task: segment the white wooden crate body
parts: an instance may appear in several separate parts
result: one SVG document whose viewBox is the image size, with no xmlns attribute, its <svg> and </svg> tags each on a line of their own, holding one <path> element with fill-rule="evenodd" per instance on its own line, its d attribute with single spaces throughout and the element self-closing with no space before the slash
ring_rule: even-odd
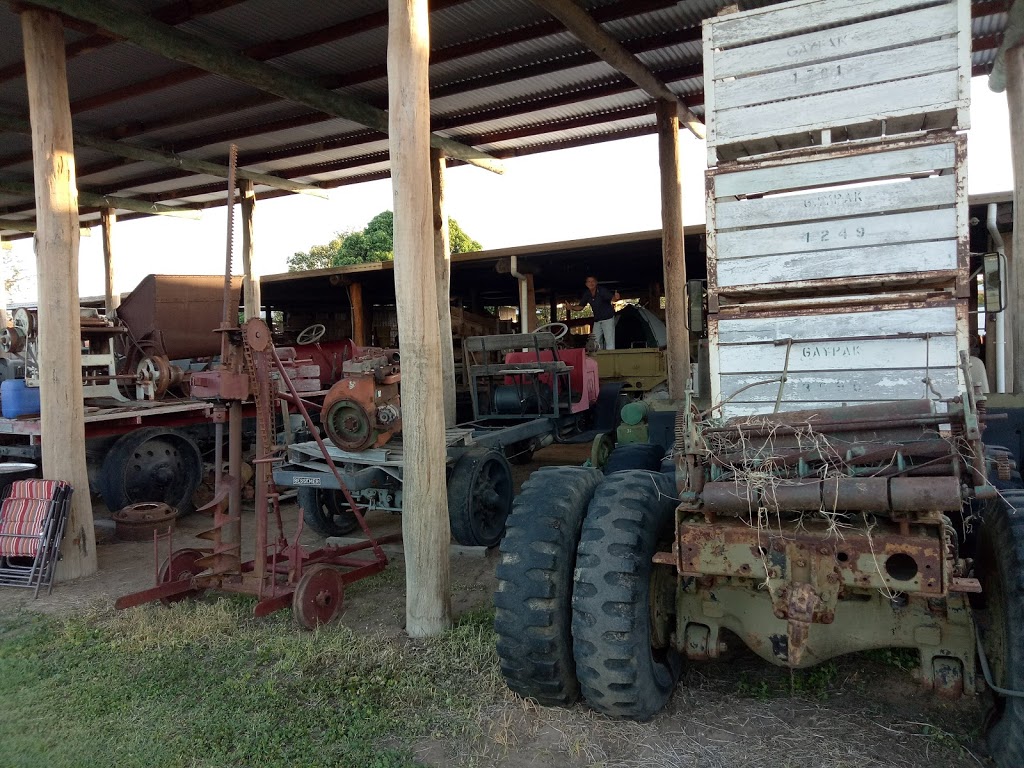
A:
<svg viewBox="0 0 1024 768">
<path fill-rule="evenodd" d="M 969 127 L 970 42 L 970 13 L 968 0 L 797 0 L 786 4 L 713 18 L 704 22 L 704 66 L 708 161 L 710 165 L 744 156 L 824 143 L 835 141 L 935 129 L 965 129 Z"/>
<path fill-rule="evenodd" d="M 967 347 L 967 302 L 952 300 L 928 304 L 806 310 L 802 312 L 745 313 L 710 317 L 712 403 L 726 403 L 716 415 L 732 416 L 772 413 L 778 399 L 780 411 L 849 405 L 890 400 L 947 399 L 963 390 L 963 378 L 959 366 L 959 350 Z"/>
<path fill-rule="evenodd" d="M 968 217 L 964 136 L 938 135 L 921 139 L 811 153 L 773 161 L 725 166 L 708 172 L 707 199 L 709 290 L 721 306 L 747 298 L 811 292 L 848 293 L 863 285 L 890 286 L 923 285 L 961 290 L 968 264 Z"/>
</svg>

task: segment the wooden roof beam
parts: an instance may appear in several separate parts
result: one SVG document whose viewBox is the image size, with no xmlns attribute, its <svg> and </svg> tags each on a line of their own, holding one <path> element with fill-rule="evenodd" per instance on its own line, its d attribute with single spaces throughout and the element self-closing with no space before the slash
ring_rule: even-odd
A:
<svg viewBox="0 0 1024 768">
<path fill-rule="evenodd" d="M 33 0 L 32 5 L 49 9 L 75 19 L 95 24 L 148 51 L 251 86 L 289 101 L 303 104 L 332 116 L 353 121 L 387 135 L 388 119 L 386 112 L 355 99 L 318 86 L 300 77 L 210 43 L 198 37 L 153 20 L 147 16 L 93 0 Z M 432 133 L 430 145 L 444 151 L 446 155 L 498 173 L 503 171 L 502 163 L 484 152 Z"/>
<path fill-rule="evenodd" d="M 212 13 L 246 1 L 247 0 L 176 0 L 168 5 L 154 11 L 150 14 L 155 20 L 174 25 L 183 23 L 199 16 Z M 98 30 L 94 25 L 76 24 L 75 27 L 89 36 L 65 46 L 65 60 L 84 54 L 92 52 L 117 42 L 118 38 L 104 31 Z M 5 82 L 25 75 L 24 62 L 17 62 L 0 69 L 0 82 Z"/>
<path fill-rule="evenodd" d="M 677 103 L 682 122 L 699 140 L 706 137 L 705 126 L 682 102 L 676 94 L 635 56 L 600 26 L 597 21 L 572 0 L 533 0 L 536 4 L 556 18 L 585 45 L 618 71 L 625 75 L 653 98 Z"/>
<path fill-rule="evenodd" d="M 194 159 L 175 154 L 102 138 L 78 131 L 74 131 L 74 140 L 77 145 L 87 146 L 126 159 L 149 163 L 227 179 L 229 175 L 228 167 L 212 162 Z M 238 168 L 235 175 L 262 185 L 297 193 L 304 193 L 326 198 L 328 194 L 314 185 L 304 184 L 277 176 Z M 0 114 L 0 129 L 31 135 L 31 129 L 28 121 L 14 116 Z"/>
<path fill-rule="evenodd" d="M 186 206 L 168 206 L 137 199 L 115 196 L 99 195 L 79 190 L 78 197 L 80 203 L 84 206 L 94 206 L 102 208 L 108 208 L 128 210 L 143 213 L 175 216 L 179 217 L 197 219 L 201 216 L 199 210 Z M 5 180 L 0 180 L 0 192 L 22 195 L 34 198 L 35 191 L 33 183 Z"/>
</svg>

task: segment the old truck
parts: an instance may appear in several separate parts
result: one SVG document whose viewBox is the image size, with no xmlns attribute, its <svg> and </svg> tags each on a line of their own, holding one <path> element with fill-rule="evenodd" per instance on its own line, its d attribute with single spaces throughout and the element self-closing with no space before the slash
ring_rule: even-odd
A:
<svg viewBox="0 0 1024 768">
<path fill-rule="evenodd" d="M 943 695 L 989 695 L 988 747 L 1000 768 L 1024 765 L 1024 492 L 1012 452 L 984 442 L 987 408 L 969 333 L 979 259 L 969 252 L 965 158 L 970 73 L 969 4 L 952 0 L 797 1 L 709 19 L 704 26 L 707 126 L 708 318 L 711 400 L 700 405 L 688 395 L 677 409 L 669 470 L 602 473 L 586 468 L 556 468 L 534 473 L 513 505 L 498 571 L 496 628 L 502 673 L 512 690 L 547 705 L 567 705 L 580 698 L 610 716 L 648 720 L 666 704 L 685 664 L 713 660 L 738 640 L 771 664 L 802 669 L 841 654 L 889 646 L 917 651 L 919 681 Z M 988 284 L 989 310 L 998 310 L 998 286 Z"/>
</svg>

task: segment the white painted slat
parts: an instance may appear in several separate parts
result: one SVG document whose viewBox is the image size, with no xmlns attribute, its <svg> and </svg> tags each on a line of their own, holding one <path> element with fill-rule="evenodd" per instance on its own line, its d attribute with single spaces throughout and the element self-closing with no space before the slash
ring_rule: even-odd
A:
<svg viewBox="0 0 1024 768">
<path fill-rule="evenodd" d="M 821 160 L 806 161 L 733 172 L 720 172 L 714 175 L 714 193 L 716 197 L 766 194 L 822 185 L 847 183 L 888 178 L 954 168 L 955 148 L 953 143 L 935 144 L 890 151 L 885 151 Z"/>
<path fill-rule="evenodd" d="M 957 38 L 950 37 L 927 43 L 804 66 L 755 75 L 733 80 L 720 80 L 717 84 L 715 109 L 722 110 L 813 95 L 942 72 L 956 70 L 958 58 Z"/>
<path fill-rule="evenodd" d="M 719 411 L 714 412 L 716 416 L 724 411 L 723 417 L 727 419 L 738 417 L 765 415 L 771 414 L 774 408 L 774 401 L 770 403 L 755 403 L 730 401 Z M 846 405 L 862 405 L 862 402 L 854 401 L 838 401 L 828 402 L 791 400 L 780 403 L 779 412 L 787 412 L 840 407 Z M 936 409 L 943 408 L 942 404 L 937 402 Z M 922 399 L 914 397 L 913 400 Z"/>
<path fill-rule="evenodd" d="M 787 224 L 792 222 L 817 221 L 824 222 L 835 218 L 880 213 L 895 210 L 911 211 L 915 209 L 942 207 L 952 208 L 956 202 L 956 178 L 948 175 L 892 182 L 880 185 L 832 187 L 799 194 L 718 203 L 717 224 L 720 231 L 736 228 Z M 946 216 L 954 215 L 950 209 Z"/>
<path fill-rule="evenodd" d="M 793 372 L 822 371 L 843 371 L 853 369 L 888 368 L 894 367 L 919 368 L 956 365 L 958 359 L 956 338 L 953 334 L 929 338 L 901 338 L 871 339 L 843 342 L 795 342 L 789 352 L 788 371 Z M 718 367 L 722 375 L 781 372 L 786 365 L 786 345 L 760 344 L 727 344 L 718 346 Z"/>
<path fill-rule="evenodd" d="M 783 68 L 798 67 L 838 57 L 848 57 L 953 35 L 957 32 L 957 16 L 952 4 L 947 3 L 939 6 L 911 11 L 897 16 L 853 23 L 838 29 L 822 30 L 716 52 L 714 56 L 716 64 L 715 78 L 735 77 Z"/>
<path fill-rule="evenodd" d="M 777 253 L 799 253 L 835 249 L 860 248 L 870 246 L 956 238 L 956 220 L 949 210 L 935 210 L 864 217 L 745 230 L 718 231 L 715 256 L 719 260 Z"/>
<path fill-rule="evenodd" d="M 926 333 L 950 335 L 956 333 L 957 323 L 955 306 L 934 306 L 909 309 L 823 314 L 790 315 L 778 317 L 749 317 L 712 320 L 712 330 L 717 326 L 719 344 L 770 342 L 782 339 L 829 339 L 868 336 L 895 336 Z"/>
<path fill-rule="evenodd" d="M 843 277 L 856 277 L 952 270 L 958 268 L 956 240 L 927 242 L 794 254 L 778 254 L 737 259 L 718 260 L 715 266 L 718 288 L 724 288 L 745 285 L 761 285 Z"/>
<path fill-rule="evenodd" d="M 936 394 L 923 383 L 926 377 L 930 380 L 932 388 L 943 397 L 954 397 L 958 391 L 958 376 L 956 367 L 941 368 L 852 370 L 830 373 L 825 372 L 790 374 L 782 387 L 782 400 L 851 401 L 879 401 L 929 398 Z M 780 383 L 758 384 L 779 374 L 761 374 L 722 375 L 722 395 L 727 398 L 749 385 L 756 384 L 738 395 L 737 400 L 750 403 L 767 402 L 774 404 L 779 392 Z"/>
<path fill-rule="evenodd" d="M 853 22 L 867 17 L 889 15 L 925 6 L 952 3 L 923 0 L 811 0 L 807 2 L 794 2 L 781 7 L 771 7 L 760 11 L 719 17 L 707 20 L 713 30 L 714 45 L 719 48 L 727 48 L 751 42 L 784 35 L 791 35 L 821 27 Z"/>
<path fill-rule="evenodd" d="M 958 71 L 949 71 L 906 80 L 889 82 L 784 101 L 733 109 L 715 109 L 710 119 L 716 123 L 716 143 L 747 141 L 773 135 L 840 127 L 850 124 L 949 109 L 955 105 L 959 97 Z"/>
</svg>

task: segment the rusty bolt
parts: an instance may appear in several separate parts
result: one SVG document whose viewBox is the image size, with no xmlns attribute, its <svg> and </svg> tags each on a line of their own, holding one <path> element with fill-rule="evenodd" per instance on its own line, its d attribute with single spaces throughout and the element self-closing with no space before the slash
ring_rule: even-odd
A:
<svg viewBox="0 0 1024 768">
<path fill-rule="evenodd" d="M 829 549 L 827 546 L 823 546 L 819 548 L 819 553 L 823 555 L 828 555 L 829 553 Z"/>
<path fill-rule="evenodd" d="M 776 609 L 774 612 L 775 617 L 780 619 L 784 619 L 786 614 L 784 610 L 782 609 Z"/>
<path fill-rule="evenodd" d="M 801 568 L 806 567 L 807 563 L 805 559 L 800 559 L 796 561 L 796 566 Z"/>
</svg>

